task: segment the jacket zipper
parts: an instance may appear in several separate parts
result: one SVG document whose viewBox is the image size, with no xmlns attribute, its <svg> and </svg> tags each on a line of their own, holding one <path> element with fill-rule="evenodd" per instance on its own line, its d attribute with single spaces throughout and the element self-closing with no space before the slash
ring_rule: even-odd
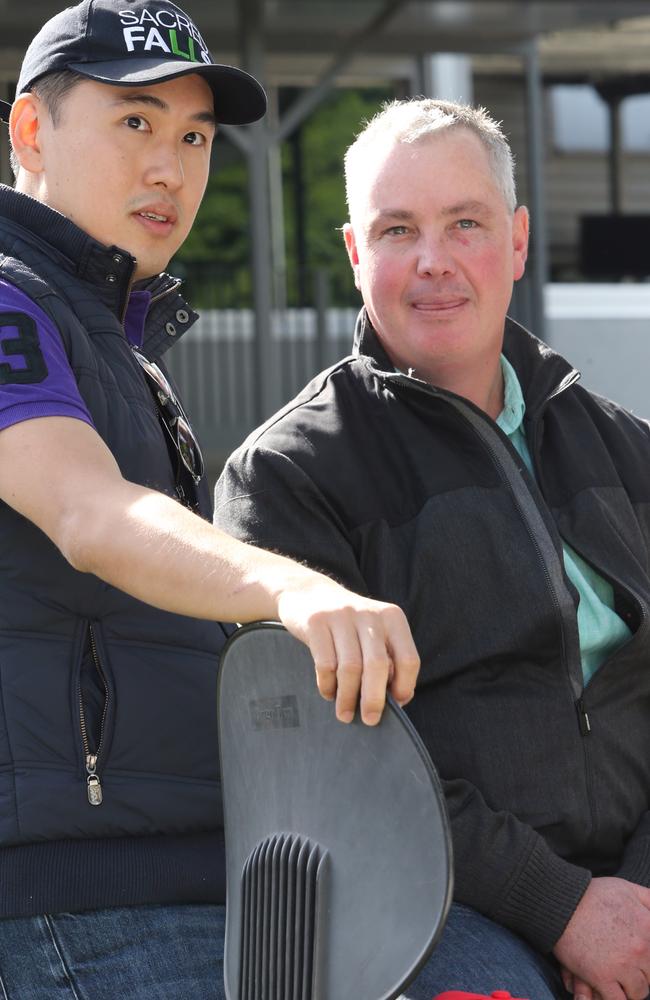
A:
<svg viewBox="0 0 650 1000">
<path fill-rule="evenodd" d="M 485 417 L 474 410 L 468 402 L 439 391 L 433 392 L 428 385 L 395 374 L 385 381 L 394 381 L 425 394 L 444 397 L 462 416 L 482 441 L 505 482 L 509 487 L 514 504 L 536 550 L 560 623 L 562 663 L 570 685 L 577 710 L 580 732 L 584 737 L 591 732 L 590 721 L 584 705 L 582 678 L 579 682 L 571 675 L 567 646 L 567 634 L 574 632 L 574 643 L 579 651 L 579 640 L 574 613 L 570 618 L 565 609 L 564 593 L 570 596 L 571 608 L 575 611 L 572 599 L 563 579 L 563 563 L 558 555 L 547 527 L 544 523 L 538 505 L 521 476 L 518 468 L 512 460 L 506 446 L 489 426 Z M 548 399 L 558 395 L 578 379 L 575 375 L 571 378 L 565 378 Z M 537 530 L 531 522 L 531 507 L 534 514 L 541 522 Z M 505 458 L 518 470 L 515 478 L 511 473 Z M 505 457 L 498 452 L 505 452 Z"/>
<path fill-rule="evenodd" d="M 616 577 L 606 573 L 594 563 L 594 569 L 614 587 L 618 587 L 619 591 L 632 597 L 639 611 L 640 617 L 639 631 L 647 626 L 648 618 L 648 612 L 645 605 L 638 595 L 620 580 Z M 588 735 L 592 731 L 583 694 L 575 704 L 581 721 L 580 725 L 584 735 Z M 537 422 L 531 449 L 533 464 L 540 489 L 543 494 L 543 478 L 538 460 L 538 443 Z M 575 371 L 566 377 L 544 401 L 543 408 L 554 398 L 579 379 L 579 374 Z M 567 542 L 579 556 L 589 563 L 590 561 L 573 543 Z"/>
<path fill-rule="evenodd" d="M 89 804 L 95 806 L 101 805 L 103 801 L 103 791 L 100 778 L 96 771 L 102 748 L 104 733 L 104 727 L 108 706 L 109 697 L 107 684 L 101 665 L 92 624 L 88 624 L 88 631 L 90 646 L 93 662 L 102 682 L 105 693 L 104 705 L 102 714 L 98 744 L 95 753 L 91 752 L 85 716 L 85 709 L 80 685 L 79 697 L 80 725 L 85 765 L 87 773 L 87 793 Z"/>
<path fill-rule="evenodd" d="M 583 736 L 588 736 L 591 732 L 591 725 L 585 702 L 584 697 L 580 697 L 576 703 L 578 715 L 580 730 Z"/>
<path fill-rule="evenodd" d="M 636 635 L 646 628 L 648 623 L 648 612 L 645 605 L 636 592 L 632 590 L 618 578 L 607 574 L 594 564 L 594 569 L 606 580 L 615 588 L 631 597 L 638 608 L 640 621 L 637 629 L 629 641 L 633 641 Z M 584 694 L 576 704 L 580 720 L 581 730 L 585 736 L 591 734 L 591 727 Z M 617 648 L 598 668 L 599 673 L 605 666 L 617 653 Z M 589 561 L 579 550 L 576 546 L 571 545 L 575 552 L 588 563 Z"/>
</svg>

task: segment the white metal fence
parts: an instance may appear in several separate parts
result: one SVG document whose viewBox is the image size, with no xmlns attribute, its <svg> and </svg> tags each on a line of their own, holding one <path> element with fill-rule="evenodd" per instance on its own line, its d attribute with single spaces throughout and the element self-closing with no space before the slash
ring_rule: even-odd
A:
<svg viewBox="0 0 650 1000">
<path fill-rule="evenodd" d="M 254 314 L 250 309 L 236 310 L 207 310 L 179 344 L 167 354 L 165 359 L 182 392 L 191 419 L 212 469 L 218 468 L 228 455 L 261 420 L 270 415 L 261 413 L 255 392 L 257 359 L 254 335 Z M 270 387 L 271 413 L 289 400 L 319 371 L 351 352 L 357 310 L 330 308 L 322 315 L 312 308 L 279 310 L 273 314 L 269 362 L 270 370 L 261 374 Z"/>
</svg>

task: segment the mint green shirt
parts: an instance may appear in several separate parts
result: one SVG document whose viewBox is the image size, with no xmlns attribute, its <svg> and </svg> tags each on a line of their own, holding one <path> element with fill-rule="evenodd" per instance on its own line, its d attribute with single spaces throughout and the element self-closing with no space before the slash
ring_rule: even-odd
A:
<svg viewBox="0 0 650 1000">
<path fill-rule="evenodd" d="M 605 580 L 562 539 L 565 571 L 578 592 L 580 598 L 577 614 L 583 677 L 586 686 L 603 661 L 631 637 L 631 632 L 614 610 L 614 596 L 612 586 Z M 504 406 L 496 421 L 518 452 L 530 473 L 534 476 L 532 461 L 522 424 L 525 412 L 525 403 L 518 377 L 507 359 L 502 354 L 501 361 L 504 383 Z"/>
</svg>

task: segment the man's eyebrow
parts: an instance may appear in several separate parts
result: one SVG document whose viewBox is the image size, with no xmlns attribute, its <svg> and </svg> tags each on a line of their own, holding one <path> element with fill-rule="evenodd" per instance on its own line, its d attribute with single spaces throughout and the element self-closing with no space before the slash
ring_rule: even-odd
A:
<svg viewBox="0 0 650 1000">
<path fill-rule="evenodd" d="M 454 204 L 443 209 L 441 214 L 449 216 L 460 215 L 467 213 L 472 214 L 478 214 L 489 215 L 493 214 L 489 205 L 481 201 L 472 199 Z"/>
<path fill-rule="evenodd" d="M 368 229 L 374 229 L 384 224 L 388 221 L 393 221 L 397 222 L 404 221 L 411 221 L 414 217 L 414 213 L 406 209 L 388 208 L 380 211 L 369 220 Z"/>
<path fill-rule="evenodd" d="M 160 98 L 146 92 L 144 93 L 131 93 L 117 98 L 113 103 L 114 105 L 127 104 L 131 104 L 148 105 L 156 108 L 164 112 L 169 112 L 170 108 L 168 104 Z M 217 127 L 217 119 L 213 112 L 206 110 L 198 112 L 189 116 L 190 120 L 211 125 L 216 129 Z"/>
<path fill-rule="evenodd" d="M 413 212 L 405 209 L 391 208 L 383 209 L 377 214 L 373 220 L 383 220 L 388 218 L 395 219 L 411 219 L 415 216 Z"/>
</svg>

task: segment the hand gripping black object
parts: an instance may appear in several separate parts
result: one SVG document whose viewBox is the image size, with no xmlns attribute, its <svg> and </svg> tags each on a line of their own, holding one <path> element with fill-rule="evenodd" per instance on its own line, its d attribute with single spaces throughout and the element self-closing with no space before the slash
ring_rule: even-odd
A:
<svg viewBox="0 0 650 1000">
<path fill-rule="evenodd" d="M 451 845 L 443 797 L 434 767 L 405 713 L 390 700 L 378 727 L 365 727 L 358 718 L 348 726 L 336 721 L 334 705 L 318 695 L 310 651 L 277 624 L 247 625 L 232 636 L 223 652 L 219 680 L 218 709 L 226 840 L 227 888 L 225 983 L 227 1000 L 394 1000 L 427 960 L 442 930 L 451 897 Z"/>
</svg>

